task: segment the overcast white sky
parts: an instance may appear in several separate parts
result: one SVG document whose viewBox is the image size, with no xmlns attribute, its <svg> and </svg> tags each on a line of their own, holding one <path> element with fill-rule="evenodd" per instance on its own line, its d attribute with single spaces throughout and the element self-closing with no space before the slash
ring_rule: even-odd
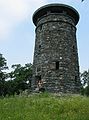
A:
<svg viewBox="0 0 89 120">
<path fill-rule="evenodd" d="M 84 2 L 81 2 L 81 0 L 0 0 L 0 53 L 2 53 L 7 60 L 8 65 L 9 67 L 13 64 L 17 64 L 19 63 L 23 65 L 26 63 L 32 63 L 33 59 L 33 55 L 35 39 L 34 35 L 35 27 L 32 21 L 32 16 L 35 10 L 41 6 L 50 3 L 61 3 L 70 5 L 75 8 L 79 12 L 80 16 L 80 20 L 77 26 L 77 37 L 78 49 L 79 59 L 80 69 L 81 71 L 86 70 L 89 68 L 89 35 L 88 31 L 89 21 L 89 0 L 84 0 Z"/>
</svg>

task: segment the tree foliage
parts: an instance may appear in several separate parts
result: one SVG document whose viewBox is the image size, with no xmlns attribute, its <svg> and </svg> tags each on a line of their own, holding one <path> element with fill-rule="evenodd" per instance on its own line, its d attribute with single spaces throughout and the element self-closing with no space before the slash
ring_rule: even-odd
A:
<svg viewBox="0 0 89 120">
<path fill-rule="evenodd" d="M 84 94 L 88 96 L 89 96 L 89 70 L 85 71 L 81 74 L 82 89 L 81 91 L 83 95 L 84 95 Z"/>
<path fill-rule="evenodd" d="M 10 73 L 9 74 L 10 80 L 12 80 L 14 85 L 14 87 L 13 87 L 15 92 L 16 92 L 18 95 L 20 91 L 24 91 L 25 89 L 29 89 L 29 88 L 31 85 L 32 71 L 32 64 L 25 64 L 25 66 L 21 66 L 20 64 L 14 64 L 16 65 L 12 65 L 13 71 Z"/>
<path fill-rule="evenodd" d="M 32 64 L 28 63 L 30 64 L 25 64 L 25 66 L 22 66 L 19 64 L 12 65 L 13 71 L 12 71 L 9 73 L 8 74 L 9 79 L 10 80 L 6 81 L 6 87 L 5 87 L 6 89 L 6 93 L 4 94 L 12 95 L 17 94 L 21 94 L 19 93 L 27 89 L 30 89 L 31 85 L 32 71 Z"/>
<path fill-rule="evenodd" d="M 85 86 L 86 84 L 89 85 L 89 69 L 88 71 L 84 71 L 81 75 L 81 77 L 82 85 Z"/>
<path fill-rule="evenodd" d="M 18 94 L 21 92 L 19 91 L 24 91 L 25 89 L 29 89 L 31 86 L 32 70 L 32 64 L 28 63 L 29 64 L 25 64 L 25 66 L 21 66 L 21 64 L 18 64 L 12 65 L 13 71 L 9 72 L 11 73 L 7 73 L 4 71 L 8 68 L 7 65 L 6 59 L 4 58 L 2 54 L 0 54 L 0 96 L 4 96 L 8 94 L 9 95 L 14 95 L 15 93 Z M 8 81 L 7 79 L 8 77 Z"/>
<path fill-rule="evenodd" d="M 6 59 L 4 58 L 2 54 L 0 54 L 0 96 L 4 95 L 5 91 L 5 80 L 7 77 L 7 75 L 5 71 L 2 70 L 6 70 L 8 68 L 7 65 Z"/>
</svg>

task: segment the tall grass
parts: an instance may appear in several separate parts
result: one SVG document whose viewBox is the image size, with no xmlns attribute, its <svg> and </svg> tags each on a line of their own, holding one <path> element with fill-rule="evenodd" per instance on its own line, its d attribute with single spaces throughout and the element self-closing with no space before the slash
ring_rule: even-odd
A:
<svg viewBox="0 0 89 120">
<path fill-rule="evenodd" d="M 53 95 L 47 94 L 39 94 L 35 95 L 32 95 L 28 97 L 24 96 L 18 96 L 6 98 L 0 99 L 0 120 L 89 120 L 89 98 L 87 97 L 80 96 L 76 95 L 72 96 L 68 96 L 58 97 Z"/>
</svg>

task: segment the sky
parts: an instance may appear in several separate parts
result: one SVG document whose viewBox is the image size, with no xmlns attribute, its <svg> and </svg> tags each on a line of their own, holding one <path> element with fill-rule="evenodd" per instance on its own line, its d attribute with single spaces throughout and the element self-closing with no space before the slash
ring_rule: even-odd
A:
<svg viewBox="0 0 89 120">
<path fill-rule="evenodd" d="M 35 42 L 35 26 L 32 21 L 32 16 L 34 12 L 35 11 L 40 7 L 47 4 L 54 3 L 58 3 L 65 4 L 69 5 L 73 7 L 78 11 L 80 15 L 80 19 L 76 27 L 77 27 L 77 39 L 78 53 L 79 59 L 80 71 L 82 72 L 89 69 L 89 31 L 88 33 L 89 25 L 89 0 L 84 0 L 82 3 L 81 0 L 0 0 L 0 51 L 6 59 L 7 60 L 7 64 L 9 67 L 10 70 L 12 64 L 19 64 L 23 65 L 27 63 L 31 63 L 33 62 L 33 58 Z"/>
</svg>

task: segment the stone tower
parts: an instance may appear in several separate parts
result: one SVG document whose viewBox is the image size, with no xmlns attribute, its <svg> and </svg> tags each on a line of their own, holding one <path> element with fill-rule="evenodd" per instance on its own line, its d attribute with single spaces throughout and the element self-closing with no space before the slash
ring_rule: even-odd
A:
<svg viewBox="0 0 89 120">
<path fill-rule="evenodd" d="M 36 27 L 35 34 L 36 32 L 35 45 L 34 55 L 33 66 L 33 75 L 32 86 L 34 89 L 38 87 L 36 86 L 43 87 L 46 91 L 51 92 L 75 93 L 79 92 L 80 86 L 79 71 L 78 54 L 77 50 L 76 31 L 76 26 L 79 20 L 79 15 L 77 11 L 73 8 L 67 5 L 61 4 L 49 4 L 40 8 L 34 13 L 33 18 L 33 23 L 34 23 Z"/>
</svg>

